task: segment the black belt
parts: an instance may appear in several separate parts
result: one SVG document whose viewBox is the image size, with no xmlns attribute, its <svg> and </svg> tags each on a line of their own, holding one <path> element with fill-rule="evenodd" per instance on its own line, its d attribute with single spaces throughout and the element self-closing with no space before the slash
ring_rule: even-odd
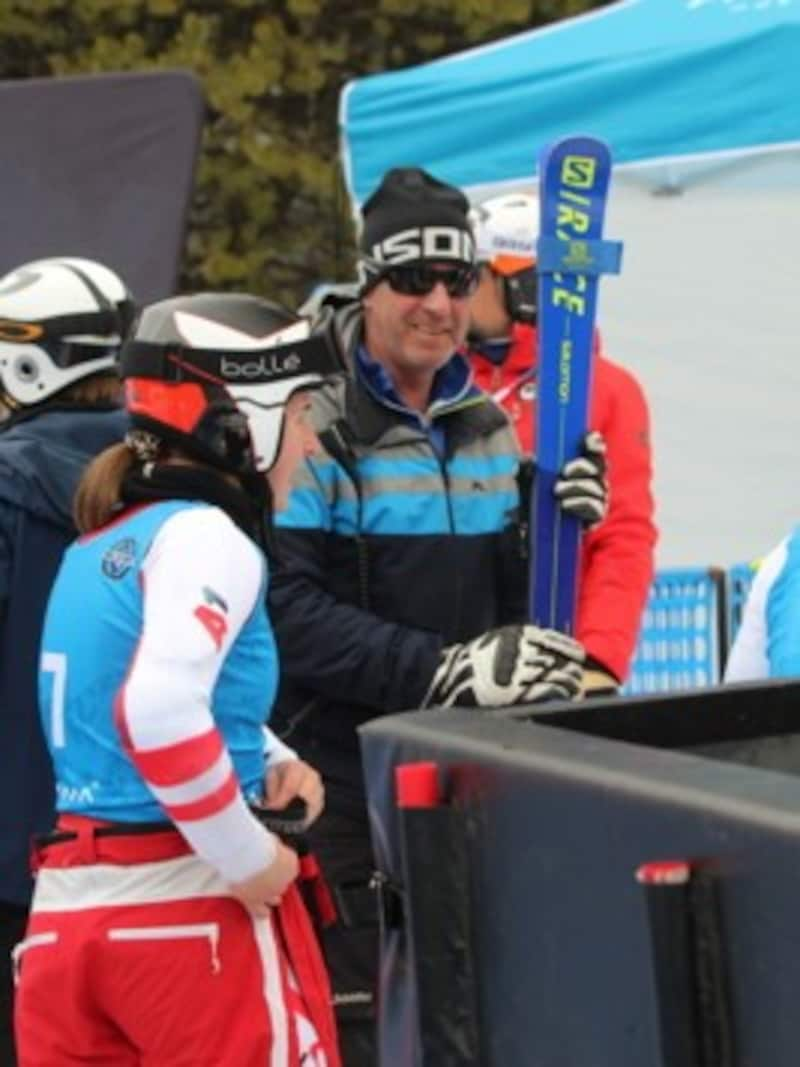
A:
<svg viewBox="0 0 800 1067">
<path fill-rule="evenodd" d="M 99 838 L 119 836 L 131 836 L 175 831 L 174 825 L 167 822 L 149 822 L 147 823 L 118 823 L 94 827 L 91 835 Z M 70 830 L 55 830 L 47 834 L 34 836 L 34 842 L 37 847 L 44 848 L 78 839 L 78 832 Z"/>
<path fill-rule="evenodd" d="M 251 807 L 251 811 L 268 830 L 282 837 L 289 837 L 295 846 L 306 830 L 307 806 L 301 798 L 294 798 L 284 809 L 274 810 L 258 807 Z M 114 823 L 93 828 L 92 835 L 98 838 L 120 836 L 130 836 L 178 831 L 174 824 L 165 822 Z M 78 831 L 66 830 L 55 830 L 48 834 L 38 835 L 34 838 L 35 846 L 43 848 L 78 839 Z"/>
</svg>

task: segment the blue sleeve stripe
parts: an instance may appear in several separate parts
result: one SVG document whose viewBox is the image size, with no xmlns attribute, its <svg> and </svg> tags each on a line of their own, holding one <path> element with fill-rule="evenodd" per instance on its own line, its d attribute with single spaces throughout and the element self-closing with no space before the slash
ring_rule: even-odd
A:
<svg viewBox="0 0 800 1067">
<path fill-rule="evenodd" d="M 795 530 L 787 542 L 785 561 L 768 594 L 766 608 L 767 634 L 767 653 L 771 677 L 791 677 L 800 675 L 800 530 Z"/>
</svg>

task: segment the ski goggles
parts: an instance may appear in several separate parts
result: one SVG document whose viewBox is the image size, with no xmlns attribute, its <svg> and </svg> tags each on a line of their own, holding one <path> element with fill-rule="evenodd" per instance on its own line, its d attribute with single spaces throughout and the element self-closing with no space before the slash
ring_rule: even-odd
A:
<svg viewBox="0 0 800 1067">
<path fill-rule="evenodd" d="M 430 293 L 438 283 L 442 282 L 450 298 L 461 299 L 468 297 L 475 289 L 478 279 L 478 269 L 470 265 L 448 268 L 434 267 L 421 262 L 416 264 L 390 267 L 383 271 L 373 284 L 385 280 L 394 292 L 410 296 L 424 296 Z"/>
</svg>

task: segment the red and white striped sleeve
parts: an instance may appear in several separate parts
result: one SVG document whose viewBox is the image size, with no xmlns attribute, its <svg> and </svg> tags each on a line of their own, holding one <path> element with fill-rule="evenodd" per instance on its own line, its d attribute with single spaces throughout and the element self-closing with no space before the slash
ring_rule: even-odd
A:
<svg viewBox="0 0 800 1067">
<path fill-rule="evenodd" d="M 126 752 L 161 805 L 197 854 L 211 863 L 229 883 L 243 880 L 269 864 L 276 854 L 275 839 L 248 810 L 226 746 L 212 716 L 211 697 L 219 673 L 231 646 L 262 594 L 264 560 L 258 548 L 217 508 L 191 509 L 176 513 L 162 525 L 142 565 L 143 623 L 139 643 L 126 679 L 116 698 L 115 718 Z"/>
</svg>

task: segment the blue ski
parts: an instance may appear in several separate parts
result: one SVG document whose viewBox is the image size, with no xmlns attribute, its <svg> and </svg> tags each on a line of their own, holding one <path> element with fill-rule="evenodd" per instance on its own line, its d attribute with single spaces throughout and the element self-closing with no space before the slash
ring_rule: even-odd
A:
<svg viewBox="0 0 800 1067">
<path fill-rule="evenodd" d="M 565 462 L 579 454 L 587 424 L 592 372 L 592 355 L 599 274 L 619 272 L 622 244 L 601 240 L 611 165 L 610 151 L 603 142 L 584 135 L 563 139 L 543 151 L 539 164 L 540 221 L 537 251 L 538 293 L 538 385 L 536 451 L 536 472 L 530 515 L 531 563 L 530 619 L 537 624 L 574 634 L 578 587 L 581 528 L 579 521 L 563 514 L 553 494 L 554 483 Z"/>
</svg>

